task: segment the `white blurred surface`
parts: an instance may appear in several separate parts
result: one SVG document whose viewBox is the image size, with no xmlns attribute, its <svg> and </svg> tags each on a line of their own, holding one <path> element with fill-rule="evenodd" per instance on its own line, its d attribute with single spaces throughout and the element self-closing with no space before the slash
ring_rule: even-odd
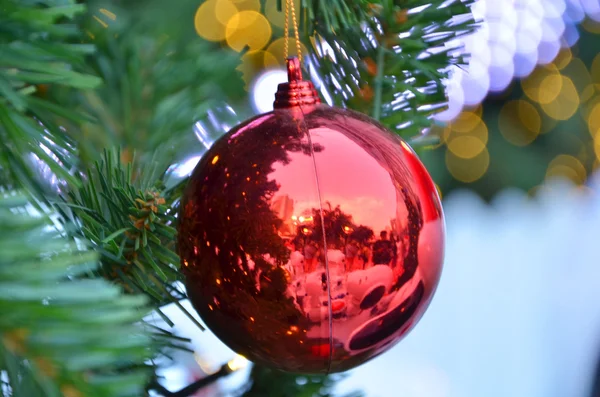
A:
<svg viewBox="0 0 600 397">
<path fill-rule="evenodd" d="M 371 397 L 590 397 L 594 370 L 600 355 L 600 252 L 597 247 L 600 233 L 600 207 L 599 184 L 595 185 L 596 194 L 575 194 L 568 185 L 555 185 L 534 200 L 526 200 L 521 192 L 506 192 L 488 207 L 471 193 L 456 193 L 445 202 L 448 236 L 445 266 L 440 286 L 429 310 L 413 332 L 391 351 L 353 371 L 351 376 L 338 387 L 341 392 L 359 388 Z"/>
</svg>

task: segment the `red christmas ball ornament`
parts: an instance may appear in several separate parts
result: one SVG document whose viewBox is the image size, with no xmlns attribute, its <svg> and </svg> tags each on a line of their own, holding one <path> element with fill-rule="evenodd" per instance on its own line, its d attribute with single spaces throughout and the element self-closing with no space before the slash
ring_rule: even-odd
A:
<svg viewBox="0 0 600 397">
<path fill-rule="evenodd" d="M 187 291 L 193 305 L 211 330 L 233 350 L 257 363 L 296 373 L 329 373 L 348 370 L 384 352 L 405 336 L 421 317 L 428 306 L 438 283 L 442 267 L 444 243 L 444 221 L 439 197 L 430 176 L 411 148 L 400 138 L 362 114 L 321 104 L 313 84 L 302 80 L 298 59 L 288 60 L 288 82 L 279 86 L 273 111 L 253 118 L 234 128 L 216 142 L 203 157 L 192 175 L 182 201 L 179 231 L 179 248 Z"/>
</svg>

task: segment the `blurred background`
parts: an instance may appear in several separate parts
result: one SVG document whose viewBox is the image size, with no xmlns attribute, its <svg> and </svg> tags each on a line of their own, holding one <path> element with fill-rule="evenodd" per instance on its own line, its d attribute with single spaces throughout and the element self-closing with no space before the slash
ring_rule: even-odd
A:
<svg viewBox="0 0 600 397">
<path fill-rule="evenodd" d="M 371 397 L 597 397 L 600 347 L 600 255 L 596 247 L 600 225 L 600 178 L 596 171 L 600 163 L 600 1 L 594 0 L 477 0 L 472 8 L 481 28 L 462 40 L 465 51 L 471 54 L 469 66 L 455 69 L 447 83 L 449 108 L 438 115 L 432 133 L 440 137 L 439 144 L 418 151 L 439 188 L 444 201 L 448 235 L 445 267 L 440 287 L 427 314 L 410 335 L 389 352 L 348 374 L 336 387 L 336 395 L 358 390 Z M 207 117 L 196 122 L 192 144 L 187 147 L 187 159 L 172 167 L 179 177 L 189 174 L 205 150 L 225 131 L 251 114 L 271 110 L 274 88 L 286 78 L 281 63 L 284 42 L 271 32 L 283 27 L 283 16 L 274 0 L 266 0 L 263 14 L 257 13 L 259 1 L 238 0 L 229 12 L 215 0 L 186 6 L 195 16 L 194 33 L 208 41 L 223 43 L 237 51 L 246 46 L 251 50 L 230 61 L 239 73 L 218 84 L 229 100 L 212 105 Z M 167 388 L 175 390 L 216 371 L 235 356 L 208 331 L 201 333 L 179 311 L 166 309 L 181 335 L 192 338 L 197 352 L 179 356 L 176 364 L 163 373 Z M 236 364 L 238 371 L 200 392 L 201 396 L 227 395 L 244 383 L 251 367 Z M 108 12 L 97 13 L 98 26 L 90 26 L 89 36 L 103 24 L 118 23 Z M 225 19 L 238 18 L 243 25 L 238 34 L 228 34 Z M 205 59 L 202 68 L 223 67 L 223 59 Z M 167 33 L 184 28 L 166 25 L 161 29 Z"/>
</svg>

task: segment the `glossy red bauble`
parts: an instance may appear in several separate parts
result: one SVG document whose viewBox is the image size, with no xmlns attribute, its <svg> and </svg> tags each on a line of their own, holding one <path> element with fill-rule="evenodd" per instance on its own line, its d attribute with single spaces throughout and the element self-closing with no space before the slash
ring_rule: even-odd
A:
<svg viewBox="0 0 600 397">
<path fill-rule="evenodd" d="M 440 202 L 434 183 L 412 149 L 398 137 L 364 115 L 320 104 L 311 84 L 301 80 L 293 62 L 290 67 L 290 82 L 280 86 L 274 111 L 254 118 L 236 127 L 215 143 L 198 164 L 183 198 L 179 232 L 179 248 L 188 294 L 193 305 L 211 330 L 233 350 L 253 361 L 283 370 L 301 373 L 330 373 L 350 369 L 378 355 L 399 341 L 416 323 L 427 308 L 439 280 L 443 260 L 444 226 Z"/>
</svg>

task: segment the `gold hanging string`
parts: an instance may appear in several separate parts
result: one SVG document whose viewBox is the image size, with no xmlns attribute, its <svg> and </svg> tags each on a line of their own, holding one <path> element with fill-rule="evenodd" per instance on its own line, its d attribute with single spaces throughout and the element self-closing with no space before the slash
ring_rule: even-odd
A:
<svg viewBox="0 0 600 397">
<path fill-rule="evenodd" d="M 285 36 L 284 47 L 284 58 L 287 59 L 289 55 L 289 20 L 290 8 L 291 12 L 293 24 L 296 43 L 296 47 L 298 59 L 301 64 L 302 60 L 302 55 L 298 24 L 297 21 L 294 0 L 286 0 L 285 9 L 285 15 L 284 32 Z"/>
</svg>

